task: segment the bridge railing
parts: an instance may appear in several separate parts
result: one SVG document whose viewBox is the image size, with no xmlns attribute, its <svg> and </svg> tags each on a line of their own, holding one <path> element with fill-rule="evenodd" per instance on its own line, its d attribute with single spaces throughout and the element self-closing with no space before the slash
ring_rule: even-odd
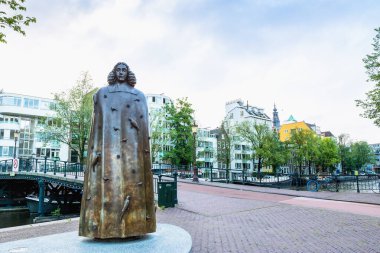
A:
<svg viewBox="0 0 380 253">
<path fill-rule="evenodd" d="M 53 173 L 54 175 L 59 174 L 63 174 L 64 178 L 70 175 L 76 178 L 85 176 L 84 175 L 85 166 L 79 163 L 75 163 L 66 161 L 62 161 L 54 159 L 42 158 L 19 158 L 18 171 L 23 172 L 48 173 Z M 0 172 L 12 172 L 13 159 L 8 159 L 0 161 Z"/>
</svg>

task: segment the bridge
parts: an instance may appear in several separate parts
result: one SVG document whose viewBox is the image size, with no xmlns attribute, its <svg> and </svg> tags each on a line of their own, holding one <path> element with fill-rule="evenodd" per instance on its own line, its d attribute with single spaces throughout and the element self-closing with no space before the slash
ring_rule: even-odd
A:
<svg viewBox="0 0 380 253">
<path fill-rule="evenodd" d="M 11 159 L 0 161 L 0 206 L 15 205 L 23 205 L 27 204 L 29 209 L 36 212 L 41 216 L 51 212 L 52 206 L 59 207 L 62 212 L 79 209 L 82 193 L 85 166 L 75 163 L 45 158 L 40 159 L 36 158 L 24 159 L 19 159 Z M 173 175 L 163 175 L 154 175 L 154 188 L 155 198 L 159 200 L 158 193 L 158 186 L 159 182 L 166 181 L 174 182 L 175 192 L 174 201 L 177 202 L 176 185 L 177 180 L 176 173 Z"/>
</svg>

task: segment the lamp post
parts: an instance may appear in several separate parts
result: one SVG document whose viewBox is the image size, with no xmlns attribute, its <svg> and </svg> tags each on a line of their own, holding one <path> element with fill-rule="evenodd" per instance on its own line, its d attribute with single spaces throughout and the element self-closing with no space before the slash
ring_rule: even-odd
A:
<svg viewBox="0 0 380 253">
<path fill-rule="evenodd" d="M 193 177 L 192 181 L 195 182 L 199 182 L 198 177 L 198 170 L 196 164 L 196 139 L 197 129 L 198 127 L 194 121 L 194 123 L 192 127 L 193 140 L 194 140 L 193 146 L 194 150 L 193 157 Z"/>
<path fill-rule="evenodd" d="M 17 130 L 15 130 L 14 135 L 14 142 L 15 140 L 14 145 L 14 160 L 16 157 L 16 150 L 17 146 L 16 146 L 19 135 L 19 131 Z"/>
</svg>

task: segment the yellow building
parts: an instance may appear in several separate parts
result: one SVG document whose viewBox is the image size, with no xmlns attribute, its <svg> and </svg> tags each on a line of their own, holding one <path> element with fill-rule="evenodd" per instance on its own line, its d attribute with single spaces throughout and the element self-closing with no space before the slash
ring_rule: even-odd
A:
<svg viewBox="0 0 380 253">
<path fill-rule="evenodd" d="M 295 131 L 299 131 L 302 129 L 311 131 L 319 135 L 321 134 L 319 127 L 318 127 L 314 124 L 310 124 L 303 121 L 297 122 L 292 115 L 291 115 L 287 121 L 287 123 L 281 125 L 279 132 L 280 140 L 281 141 L 283 142 L 289 140 L 291 136 Z"/>
</svg>

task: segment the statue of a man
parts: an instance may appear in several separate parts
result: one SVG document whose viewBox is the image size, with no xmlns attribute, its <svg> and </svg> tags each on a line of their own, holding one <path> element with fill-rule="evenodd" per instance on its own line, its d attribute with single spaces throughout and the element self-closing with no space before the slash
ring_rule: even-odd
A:
<svg viewBox="0 0 380 253">
<path fill-rule="evenodd" d="M 94 108 L 92 126 L 88 146 L 88 161 L 84 179 L 79 228 L 79 235 L 94 238 L 123 238 L 142 235 L 156 231 L 156 225 L 153 186 L 153 179 L 151 169 L 148 124 L 148 111 L 145 97 L 142 92 L 134 88 L 136 81 L 135 76 L 126 63 L 117 63 L 108 77 L 109 85 L 100 89 L 94 96 Z"/>
</svg>

